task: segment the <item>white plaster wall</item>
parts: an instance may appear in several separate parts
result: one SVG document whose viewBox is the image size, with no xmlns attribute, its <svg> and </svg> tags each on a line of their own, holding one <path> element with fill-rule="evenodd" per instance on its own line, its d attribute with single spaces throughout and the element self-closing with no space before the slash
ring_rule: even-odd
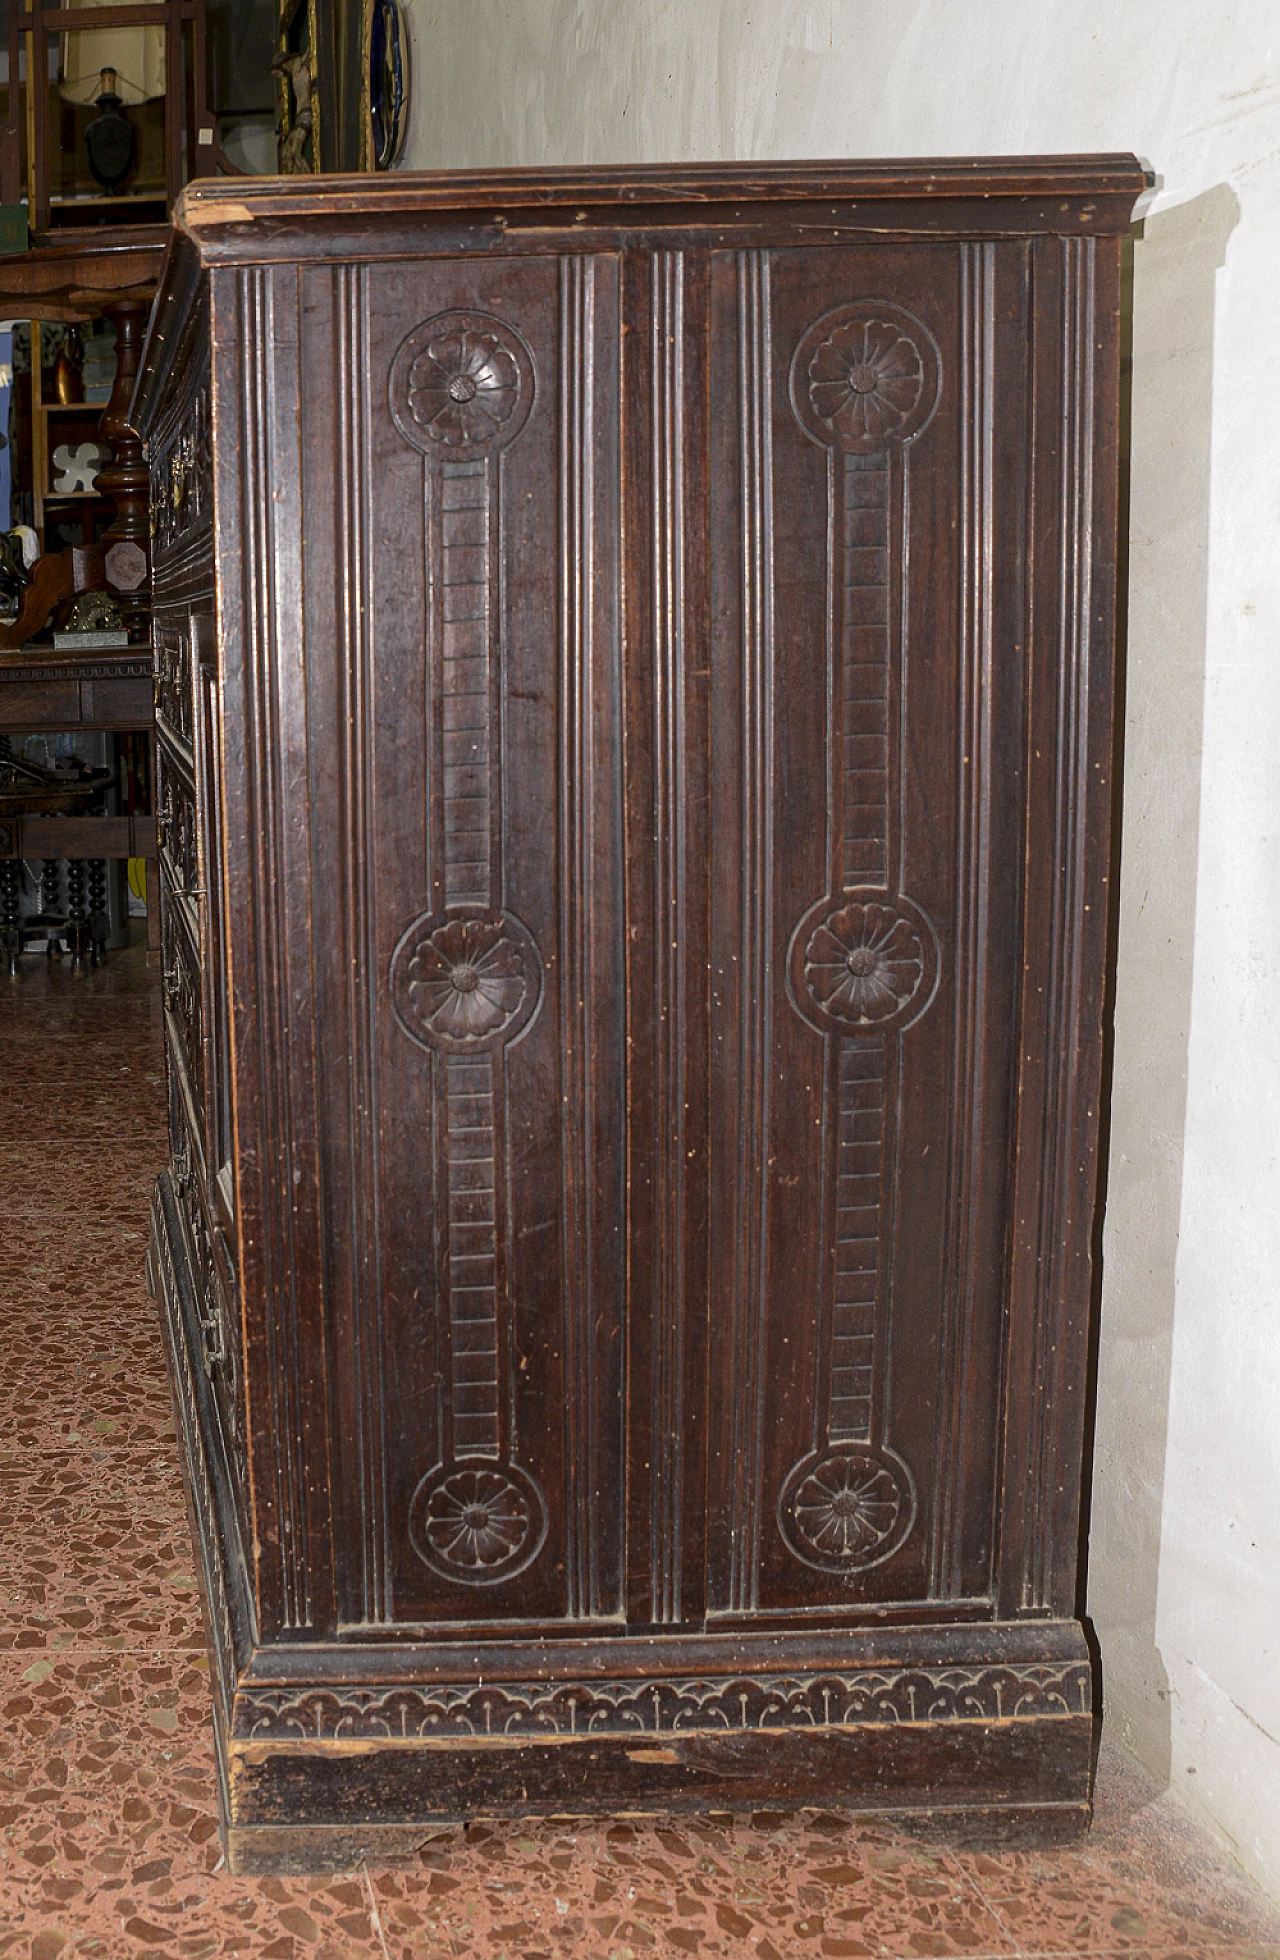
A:
<svg viewBox="0 0 1280 1960">
<path fill-rule="evenodd" d="M 1135 252 L 1126 790 L 1111 1150 L 1091 1563 L 1091 1605 L 1103 1647 L 1109 1717 L 1217 1828 L 1254 1872 L 1280 1893 L 1280 1175 L 1280 15 L 1272 0 L 980 0 L 899 0 L 505 0 L 410 0 L 416 93 L 406 164 L 430 166 L 1136 149 L 1164 180 Z"/>
</svg>

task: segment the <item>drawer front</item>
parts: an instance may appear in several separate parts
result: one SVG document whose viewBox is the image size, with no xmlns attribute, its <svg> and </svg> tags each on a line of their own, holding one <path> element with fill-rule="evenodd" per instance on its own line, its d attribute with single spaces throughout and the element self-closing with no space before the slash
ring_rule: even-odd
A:
<svg viewBox="0 0 1280 1960">
<path fill-rule="evenodd" d="M 166 886 L 162 887 L 162 956 L 166 1035 L 171 1067 L 181 1072 L 202 1139 L 205 1130 L 206 1084 L 204 989 L 198 938 L 198 920 L 190 901 Z"/>
</svg>

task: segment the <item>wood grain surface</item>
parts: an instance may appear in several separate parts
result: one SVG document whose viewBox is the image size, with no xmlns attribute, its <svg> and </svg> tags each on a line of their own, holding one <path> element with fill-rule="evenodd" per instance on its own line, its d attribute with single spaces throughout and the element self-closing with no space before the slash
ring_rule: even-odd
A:
<svg viewBox="0 0 1280 1960">
<path fill-rule="evenodd" d="M 1144 175 L 1131 157 L 388 179 L 193 187 L 183 199 L 133 408 L 152 466 L 173 1162 L 157 1193 L 151 1269 L 164 1305 L 210 1618 L 228 1855 L 244 1865 L 344 1861 L 442 1814 L 822 1802 L 1061 1834 L 1087 1822 L 1094 1678 L 1076 1601 L 1108 905 L 1120 242 Z"/>
</svg>

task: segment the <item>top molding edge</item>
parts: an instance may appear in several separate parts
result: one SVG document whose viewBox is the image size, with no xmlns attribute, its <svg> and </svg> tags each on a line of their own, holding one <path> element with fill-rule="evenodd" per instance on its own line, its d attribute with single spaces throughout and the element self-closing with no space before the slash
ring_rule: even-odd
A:
<svg viewBox="0 0 1280 1960">
<path fill-rule="evenodd" d="M 662 225 L 717 229 L 769 225 L 776 205 L 830 206 L 841 229 L 875 229 L 1112 233 L 1129 229 L 1134 202 L 1155 180 L 1132 153 L 1036 157 L 916 159 L 445 172 L 300 178 L 204 179 L 187 186 L 174 209 L 174 223 L 196 246 L 204 263 L 275 258 L 288 237 L 288 257 L 307 256 L 306 239 L 320 257 L 339 235 L 347 248 L 354 227 L 368 233 L 374 257 L 383 255 L 375 235 L 419 224 L 476 226 L 502 234 L 535 228 L 588 234 L 602 226 L 635 230 Z"/>
</svg>

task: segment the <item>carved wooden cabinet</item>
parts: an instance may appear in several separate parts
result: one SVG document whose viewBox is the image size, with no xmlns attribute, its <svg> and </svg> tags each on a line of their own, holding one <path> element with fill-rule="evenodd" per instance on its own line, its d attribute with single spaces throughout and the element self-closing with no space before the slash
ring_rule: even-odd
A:
<svg viewBox="0 0 1280 1960">
<path fill-rule="evenodd" d="M 191 187 L 183 199 L 134 408 L 152 465 L 172 1163 L 157 1188 L 151 1273 L 163 1303 L 208 1607 L 228 1855 L 239 1867 L 339 1862 L 410 1844 L 434 1816 L 821 1801 L 1014 1832 L 1071 1833 L 1088 1820 L 1093 1681 L 1077 1599 L 1111 809 L 1120 241 L 1145 178 L 1132 157 L 248 182 Z"/>
</svg>

